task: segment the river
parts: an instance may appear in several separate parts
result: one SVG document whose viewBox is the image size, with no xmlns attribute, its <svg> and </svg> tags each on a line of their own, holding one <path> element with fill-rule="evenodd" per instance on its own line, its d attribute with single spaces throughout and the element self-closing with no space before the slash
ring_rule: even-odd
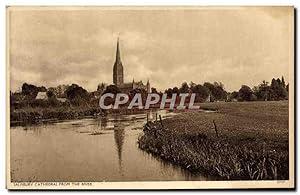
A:
<svg viewBox="0 0 300 195">
<path fill-rule="evenodd" d="M 147 113 L 142 114 L 109 116 L 98 118 L 93 118 L 32 125 L 11 127 L 11 178 L 13 182 L 49 182 L 72 181 L 103 182 L 101 181 L 173 181 L 206 180 L 207 178 L 200 175 L 193 175 L 189 172 L 151 155 L 139 149 L 137 143 L 137 139 L 142 133 L 142 128 L 146 121 Z M 174 113 L 162 110 L 158 112 L 163 118 L 172 117 Z M 153 119 L 155 112 L 148 112 L 149 119 Z"/>
</svg>

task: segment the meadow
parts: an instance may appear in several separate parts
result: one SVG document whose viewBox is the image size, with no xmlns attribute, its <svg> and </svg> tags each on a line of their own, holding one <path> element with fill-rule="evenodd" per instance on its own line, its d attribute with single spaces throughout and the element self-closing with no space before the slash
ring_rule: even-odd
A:
<svg viewBox="0 0 300 195">
<path fill-rule="evenodd" d="M 180 112 L 176 116 L 159 121 L 148 122 L 144 128 L 144 134 L 139 138 L 138 142 L 140 148 L 161 158 L 172 163 L 183 167 L 194 173 L 199 173 L 209 175 L 221 180 L 272 180 L 276 179 L 280 180 L 289 178 L 289 116 L 288 101 L 262 102 L 227 102 L 205 103 L 200 105 L 201 110 Z"/>
</svg>

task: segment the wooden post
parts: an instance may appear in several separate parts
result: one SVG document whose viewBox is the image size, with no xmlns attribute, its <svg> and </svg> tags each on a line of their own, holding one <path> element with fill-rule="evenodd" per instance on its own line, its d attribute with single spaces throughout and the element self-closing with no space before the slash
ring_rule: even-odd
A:
<svg viewBox="0 0 300 195">
<path fill-rule="evenodd" d="M 157 115 L 158 115 L 156 111 L 156 122 L 157 120 Z"/>
<path fill-rule="evenodd" d="M 215 121 L 213 120 L 214 127 L 216 134 L 217 138 L 218 136 L 219 138 L 218 131 Z"/>
<path fill-rule="evenodd" d="M 149 114 L 147 112 L 147 124 L 149 120 Z"/>
<path fill-rule="evenodd" d="M 159 119 L 160 119 L 161 126 L 163 126 L 161 115 L 159 115 Z"/>
</svg>

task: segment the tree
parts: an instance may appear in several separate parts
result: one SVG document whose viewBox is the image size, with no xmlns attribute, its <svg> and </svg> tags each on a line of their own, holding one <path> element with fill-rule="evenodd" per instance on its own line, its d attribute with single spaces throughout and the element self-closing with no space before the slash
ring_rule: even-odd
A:
<svg viewBox="0 0 300 195">
<path fill-rule="evenodd" d="M 187 83 L 185 82 L 183 83 L 182 84 L 179 90 L 180 93 L 189 93 L 189 87 Z"/>
<path fill-rule="evenodd" d="M 199 85 L 195 85 L 192 89 L 192 93 L 195 93 L 196 95 L 196 101 L 201 102 L 205 101 L 208 97 L 210 93 L 210 91 L 207 87 L 197 84 Z"/>
<path fill-rule="evenodd" d="M 166 92 L 168 97 L 172 97 L 173 90 L 171 88 L 167 88 L 169 89 L 165 90 L 165 94 Z"/>
<path fill-rule="evenodd" d="M 152 87 L 151 89 L 151 93 L 155 93 L 158 94 L 158 92 L 156 88 Z"/>
<path fill-rule="evenodd" d="M 242 101 L 251 101 L 252 96 L 253 92 L 250 87 L 246 85 L 242 85 L 238 93 L 239 100 Z"/>
<path fill-rule="evenodd" d="M 42 86 L 38 87 L 38 92 L 47 92 L 47 88 L 45 86 Z"/>
<path fill-rule="evenodd" d="M 85 89 L 80 86 L 76 84 L 73 84 L 67 88 L 66 93 L 67 99 L 71 101 L 72 104 L 79 105 L 84 102 L 88 102 L 89 100 L 89 93 Z"/>
<path fill-rule="evenodd" d="M 49 99 L 54 98 L 55 98 L 55 96 L 54 92 L 49 90 L 49 91 L 46 92 L 46 94 Z"/>
<path fill-rule="evenodd" d="M 177 95 L 179 94 L 179 90 L 178 87 L 174 87 L 172 90 L 173 95 L 174 94 L 178 94 Z"/>
<path fill-rule="evenodd" d="M 273 100 L 282 100 L 287 99 L 288 95 L 286 88 L 283 85 L 283 84 L 279 78 L 275 80 L 273 77 L 270 88 L 270 99 Z"/>
<path fill-rule="evenodd" d="M 231 99 L 238 99 L 238 94 L 240 94 L 236 91 L 233 91 L 231 94 Z"/>
<path fill-rule="evenodd" d="M 191 81 L 190 84 L 190 89 L 192 90 L 197 84 Z"/>
<path fill-rule="evenodd" d="M 115 85 L 111 85 L 107 86 L 103 93 L 103 94 L 107 93 L 118 94 L 116 93 L 121 93 L 121 90 Z"/>
<path fill-rule="evenodd" d="M 222 100 L 226 99 L 227 93 L 224 88 L 224 86 L 221 82 L 217 83 L 219 82 L 214 82 L 214 84 L 207 82 L 206 82 L 202 85 L 205 87 L 209 89 L 211 93 L 212 97 L 212 99 L 221 100 Z"/>
<path fill-rule="evenodd" d="M 36 97 L 36 95 L 38 91 L 37 92 L 37 87 L 33 85 L 25 83 L 22 85 L 22 94 L 28 96 L 26 95 L 32 96 L 34 93 Z"/>
<path fill-rule="evenodd" d="M 285 89 L 286 87 L 285 81 L 283 76 L 282 75 L 281 82 L 282 85 Z"/>
<path fill-rule="evenodd" d="M 24 83 L 22 86 L 22 94 L 26 96 L 27 99 L 33 99 L 37 96 L 38 92 L 45 92 L 47 91 L 46 87 L 43 86 L 39 87 L 36 86 L 31 84 Z"/>
<path fill-rule="evenodd" d="M 47 105 L 53 107 L 57 106 L 61 106 L 62 104 L 58 99 L 57 101 L 56 96 L 54 92 L 53 91 L 49 91 L 49 90 L 46 92 L 47 98 L 48 96 Z"/>
<path fill-rule="evenodd" d="M 270 99 L 270 88 L 269 83 L 264 80 L 263 81 L 259 86 L 255 86 L 253 89 L 254 94 L 256 95 L 258 100 L 262 100 L 265 101 Z"/>
</svg>

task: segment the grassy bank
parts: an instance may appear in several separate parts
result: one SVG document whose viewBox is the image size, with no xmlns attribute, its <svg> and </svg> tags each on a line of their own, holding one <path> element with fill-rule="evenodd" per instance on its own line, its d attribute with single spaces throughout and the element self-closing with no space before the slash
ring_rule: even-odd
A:
<svg viewBox="0 0 300 195">
<path fill-rule="evenodd" d="M 27 123 L 31 123 L 38 122 L 46 120 L 59 120 L 74 119 L 81 118 L 87 116 L 91 116 L 95 115 L 100 112 L 99 111 L 99 110 L 91 108 L 76 107 L 72 108 L 73 107 L 64 107 L 42 108 L 35 108 L 27 107 L 22 109 L 12 110 L 10 113 L 10 120 L 11 124 L 26 122 Z"/>
<path fill-rule="evenodd" d="M 277 179 L 288 179 L 288 101 L 283 102 L 252 102 L 212 103 L 200 105 L 205 109 L 217 110 L 217 112 L 211 113 L 197 111 L 181 113 L 174 117 L 163 120 L 162 123 L 158 122 L 151 122 L 145 125 L 144 130 L 144 135 L 140 137 L 138 142 L 140 148 L 173 163 L 181 166 L 192 171 L 217 177 L 221 179 L 230 179 L 234 180 L 245 179 L 258 179 L 262 180 Z M 218 133 L 217 137 L 216 128 Z"/>
<path fill-rule="evenodd" d="M 144 110 L 136 109 L 131 109 L 129 110 L 125 108 L 106 110 L 101 111 L 97 104 L 94 106 L 74 106 L 52 107 L 44 108 L 36 107 L 34 108 L 30 107 L 26 107 L 19 109 L 15 109 L 11 110 L 10 115 L 10 123 L 13 125 L 28 123 L 35 123 L 45 121 L 65 120 L 78 119 L 86 117 L 96 117 L 100 115 L 115 114 L 134 114 L 146 112 Z"/>
</svg>

